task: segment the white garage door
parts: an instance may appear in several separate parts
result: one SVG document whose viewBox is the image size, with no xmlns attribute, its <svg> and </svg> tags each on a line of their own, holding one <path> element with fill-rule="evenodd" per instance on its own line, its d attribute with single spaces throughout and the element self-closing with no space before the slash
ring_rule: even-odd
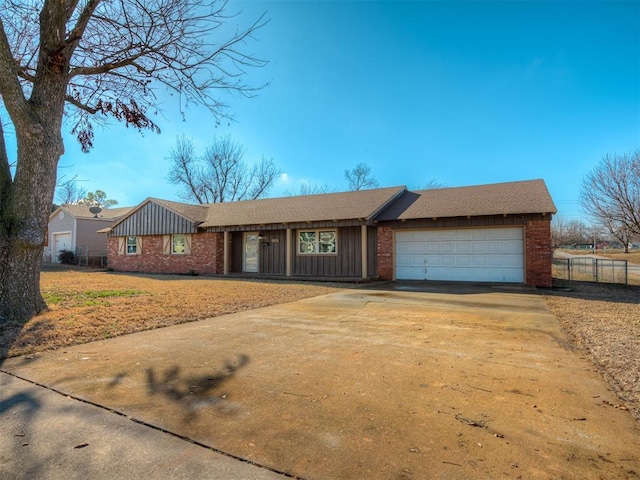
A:
<svg viewBox="0 0 640 480">
<path fill-rule="evenodd" d="M 70 251 L 71 249 L 71 233 L 65 233 L 54 233 L 53 235 L 54 251 L 52 260 L 55 262 L 58 262 L 58 256 L 61 251 L 65 250 Z"/>
<path fill-rule="evenodd" d="M 524 283 L 524 252 L 523 229 L 519 227 L 485 228 L 471 229 L 395 231 L 395 269 L 396 279 L 407 280 L 467 281 Z"/>
</svg>

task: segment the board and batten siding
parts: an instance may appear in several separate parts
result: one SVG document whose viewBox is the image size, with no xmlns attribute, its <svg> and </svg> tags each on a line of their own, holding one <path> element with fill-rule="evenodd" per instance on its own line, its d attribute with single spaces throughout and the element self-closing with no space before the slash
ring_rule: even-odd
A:
<svg viewBox="0 0 640 480">
<path fill-rule="evenodd" d="M 367 267 L 367 271 L 368 277 L 377 277 L 377 228 L 373 227 L 368 227 L 367 230 L 367 260 L 368 258 Z"/>
<path fill-rule="evenodd" d="M 286 275 L 286 230 L 272 230 L 263 232 L 263 238 L 259 243 L 259 273 L 270 275 Z"/>
<path fill-rule="evenodd" d="M 293 236 L 294 248 L 293 274 L 303 276 L 356 277 L 360 277 L 362 273 L 361 265 L 361 226 L 355 227 L 338 228 L 338 253 L 335 255 L 302 255 L 297 253 L 298 229 Z"/>
<path fill-rule="evenodd" d="M 112 229 L 111 236 L 134 236 L 196 233 L 197 230 L 195 224 L 187 219 L 153 202 L 149 202 Z"/>
</svg>

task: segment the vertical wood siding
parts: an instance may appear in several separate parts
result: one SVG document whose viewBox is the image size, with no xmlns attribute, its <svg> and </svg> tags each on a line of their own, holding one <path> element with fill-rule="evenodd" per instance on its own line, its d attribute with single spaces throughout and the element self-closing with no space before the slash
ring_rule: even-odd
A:
<svg viewBox="0 0 640 480">
<path fill-rule="evenodd" d="M 293 236 L 294 248 L 293 275 L 309 276 L 360 277 L 362 273 L 361 266 L 361 226 L 355 227 L 346 227 L 338 229 L 338 255 L 301 255 L 297 254 L 297 249 L 298 231 L 296 230 Z"/>
<path fill-rule="evenodd" d="M 367 266 L 368 276 L 371 277 L 377 277 L 377 228 L 373 227 L 368 227 L 367 234 L 368 245 L 367 248 L 367 258 L 368 262 Z"/>
<path fill-rule="evenodd" d="M 195 233 L 196 229 L 195 225 L 184 217 L 180 216 L 153 202 L 149 202 L 114 228 L 110 235 L 115 236 L 159 235 L 166 234 Z"/>
<path fill-rule="evenodd" d="M 230 241 L 231 245 L 232 252 L 232 256 L 230 268 L 230 272 L 235 273 L 242 273 L 243 263 L 243 253 L 244 249 L 243 240 L 243 232 L 232 232 Z"/>
<path fill-rule="evenodd" d="M 259 273 L 269 275 L 286 275 L 286 230 L 276 230 L 272 231 L 263 232 L 264 238 L 260 244 L 259 249 Z M 269 243 L 263 247 L 262 242 Z"/>
</svg>

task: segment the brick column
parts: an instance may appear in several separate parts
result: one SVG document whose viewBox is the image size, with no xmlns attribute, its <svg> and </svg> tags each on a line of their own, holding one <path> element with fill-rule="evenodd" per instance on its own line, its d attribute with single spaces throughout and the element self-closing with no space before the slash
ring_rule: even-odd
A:
<svg viewBox="0 0 640 480">
<path fill-rule="evenodd" d="M 388 227 L 378 227 L 377 232 L 377 251 L 378 277 L 382 280 L 393 280 L 394 275 L 393 254 L 393 231 Z"/>
<path fill-rule="evenodd" d="M 551 287 L 552 283 L 552 259 L 553 253 L 551 239 L 551 220 L 549 216 L 549 220 L 531 221 L 527 222 L 525 226 L 526 270 L 526 284 L 535 286 L 546 287 Z"/>
</svg>

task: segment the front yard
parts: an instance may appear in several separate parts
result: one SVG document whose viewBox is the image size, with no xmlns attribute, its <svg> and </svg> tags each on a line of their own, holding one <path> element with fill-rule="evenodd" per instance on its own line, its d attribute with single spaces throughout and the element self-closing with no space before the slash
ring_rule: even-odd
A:
<svg viewBox="0 0 640 480">
<path fill-rule="evenodd" d="M 42 272 L 42 291 L 51 309 L 25 324 L 0 325 L 0 353 L 6 352 L 4 356 L 19 356 L 166 326 L 282 303 L 333 292 L 347 285 L 216 279 L 212 278 L 160 275 L 121 274 L 80 270 Z M 633 415 L 640 421 L 640 288 L 600 284 L 573 284 L 568 292 L 542 292 L 551 312 L 558 317 L 564 330 L 577 350 L 587 356 L 606 379 Z"/>
<path fill-rule="evenodd" d="M 9 352 L 4 356 L 19 356 L 156 328 L 292 301 L 333 292 L 341 285 L 266 281 L 235 280 L 171 275 L 122 274 L 83 270 L 60 270 L 41 272 L 41 288 L 50 310 L 32 319 L 25 324 L 0 325 L 0 353 Z"/>
</svg>

